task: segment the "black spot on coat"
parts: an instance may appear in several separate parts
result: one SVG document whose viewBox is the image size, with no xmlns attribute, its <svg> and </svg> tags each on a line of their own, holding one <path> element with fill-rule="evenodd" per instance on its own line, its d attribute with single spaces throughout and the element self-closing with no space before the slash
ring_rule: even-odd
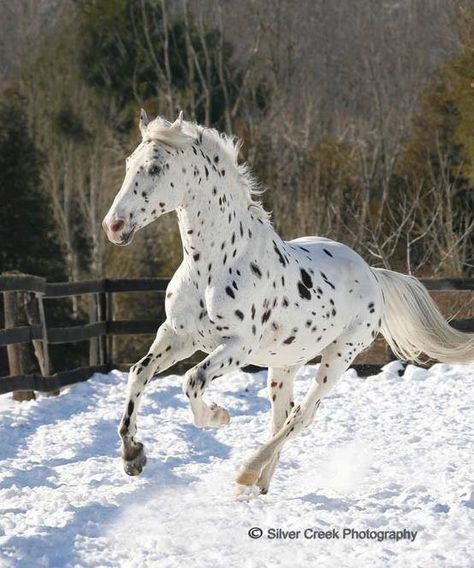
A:
<svg viewBox="0 0 474 568">
<path fill-rule="evenodd" d="M 311 294 L 307 287 L 301 282 L 298 282 L 298 288 L 299 294 L 302 299 L 310 300 L 311 298 Z"/>
<path fill-rule="evenodd" d="M 277 254 L 279 261 L 284 267 L 286 266 L 286 262 L 284 257 L 280 250 L 279 249 L 275 241 L 273 241 L 274 249 Z"/>
<path fill-rule="evenodd" d="M 250 266 L 251 270 L 257 277 L 261 279 L 262 277 L 262 273 L 260 269 L 257 264 L 253 263 L 251 263 Z"/>
<path fill-rule="evenodd" d="M 301 277 L 303 283 L 305 287 L 310 288 L 312 288 L 313 284 L 312 280 L 310 276 L 306 270 L 302 269 L 300 269 Z"/>
</svg>

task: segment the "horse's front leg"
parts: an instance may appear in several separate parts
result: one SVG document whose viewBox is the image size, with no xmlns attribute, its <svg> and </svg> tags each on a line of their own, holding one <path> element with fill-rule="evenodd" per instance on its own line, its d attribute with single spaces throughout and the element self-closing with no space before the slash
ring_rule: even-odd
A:
<svg viewBox="0 0 474 568">
<path fill-rule="evenodd" d="M 183 380 L 183 392 L 189 399 L 194 418 L 194 424 L 198 427 L 216 427 L 228 423 L 230 419 L 228 411 L 214 403 L 206 404 L 202 397 L 210 381 L 225 373 L 239 368 L 244 364 L 249 352 L 248 346 L 238 338 L 230 338 L 220 345 L 201 362 L 186 373 Z"/>
<path fill-rule="evenodd" d="M 155 372 L 162 372 L 177 362 L 191 355 L 195 350 L 191 338 L 187 335 L 178 335 L 173 331 L 168 322 L 164 322 L 160 327 L 147 355 L 130 368 L 128 380 L 127 398 L 119 429 L 119 434 L 121 438 L 121 451 L 125 472 L 129 475 L 139 475 L 147 461 L 142 443 L 138 442 L 135 437 L 137 430 L 137 415 L 140 402 L 147 384 Z"/>
</svg>

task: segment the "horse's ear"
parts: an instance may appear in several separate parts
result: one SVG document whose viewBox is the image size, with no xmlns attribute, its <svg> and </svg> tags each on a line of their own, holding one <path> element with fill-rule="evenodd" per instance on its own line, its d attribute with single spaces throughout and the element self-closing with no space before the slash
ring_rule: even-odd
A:
<svg viewBox="0 0 474 568">
<path fill-rule="evenodd" d="M 182 126 L 183 118 L 183 111 L 180 111 L 180 112 L 177 118 L 173 124 L 170 127 L 176 130 L 181 130 Z"/>
<path fill-rule="evenodd" d="M 146 111 L 142 108 L 140 112 L 140 117 L 139 126 L 142 137 L 144 137 L 146 132 L 147 125 L 149 124 L 149 120 Z"/>
</svg>

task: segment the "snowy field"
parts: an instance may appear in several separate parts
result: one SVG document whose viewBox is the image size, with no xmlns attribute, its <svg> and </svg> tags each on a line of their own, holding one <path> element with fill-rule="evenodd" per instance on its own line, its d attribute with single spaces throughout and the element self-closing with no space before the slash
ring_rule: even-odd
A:
<svg viewBox="0 0 474 568">
<path fill-rule="evenodd" d="M 460 567 L 473 565 L 474 502 L 472 457 L 473 391 L 474 367 L 437 364 L 429 372 L 410 365 L 400 378 L 398 361 L 386 366 L 381 374 L 363 380 L 352 371 L 347 372 L 332 395 L 322 403 L 316 423 L 287 447 L 268 495 L 241 502 L 234 497 L 233 477 L 242 459 L 267 438 L 269 427 L 269 405 L 266 395 L 266 374 L 232 373 L 212 383 L 209 397 L 230 410 L 232 423 L 218 430 L 198 430 L 192 425 L 188 406 L 176 376 L 151 383 L 139 420 L 141 438 L 147 447 L 148 463 L 141 477 L 129 478 L 122 472 L 116 431 L 124 395 L 126 376 L 119 372 L 93 376 L 88 382 L 68 388 L 59 397 L 15 404 L 8 395 L 0 398 L 0 566 L 45 567 L 123 566 L 128 567 L 307 567 Z M 344 528 L 360 531 L 416 531 L 416 539 L 384 540 L 342 537 Z M 302 397 L 315 370 L 307 366 L 296 379 L 297 400 Z M 301 531 L 296 539 L 270 539 L 268 529 Z M 339 539 L 304 538 L 314 530 L 333 531 Z M 248 533 L 253 526 L 262 529 L 263 537 L 253 540 Z"/>
</svg>

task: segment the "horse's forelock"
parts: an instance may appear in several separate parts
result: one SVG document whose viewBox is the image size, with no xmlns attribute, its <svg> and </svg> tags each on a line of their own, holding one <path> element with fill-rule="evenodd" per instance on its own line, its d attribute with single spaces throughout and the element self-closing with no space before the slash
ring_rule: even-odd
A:
<svg viewBox="0 0 474 568">
<path fill-rule="evenodd" d="M 184 122 L 181 127 L 173 125 L 167 121 L 158 117 L 148 124 L 144 138 L 145 140 L 149 140 L 161 142 L 177 148 L 180 148 L 188 144 L 190 144 L 195 137 L 194 133 L 186 130 Z"/>
</svg>

